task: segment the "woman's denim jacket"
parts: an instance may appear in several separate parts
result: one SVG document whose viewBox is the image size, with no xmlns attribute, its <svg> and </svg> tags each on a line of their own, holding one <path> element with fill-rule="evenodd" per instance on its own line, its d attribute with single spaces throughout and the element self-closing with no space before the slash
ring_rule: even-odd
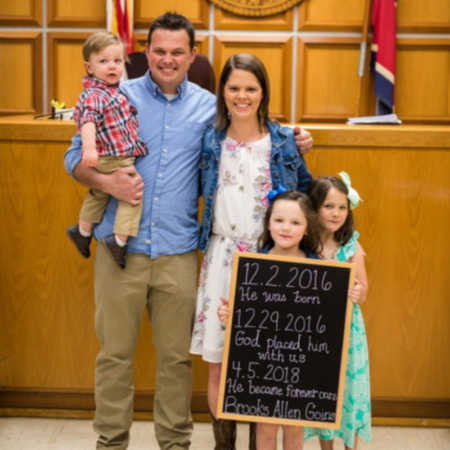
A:
<svg viewBox="0 0 450 450">
<path fill-rule="evenodd" d="M 272 182 L 272 188 L 276 189 L 281 184 L 288 190 L 298 190 L 304 192 L 308 190 L 311 181 L 311 177 L 302 155 L 298 151 L 292 129 L 288 127 L 283 127 L 275 121 L 266 123 L 270 133 L 272 147 L 270 161 L 270 167 Z M 217 187 L 221 154 L 221 144 L 226 136 L 226 132 L 217 130 L 211 126 L 205 133 L 203 137 L 202 150 L 200 161 L 200 182 L 204 205 L 200 235 L 199 248 L 205 252 L 211 231 L 215 194 Z M 239 208 L 246 205 L 235 205 Z"/>
</svg>

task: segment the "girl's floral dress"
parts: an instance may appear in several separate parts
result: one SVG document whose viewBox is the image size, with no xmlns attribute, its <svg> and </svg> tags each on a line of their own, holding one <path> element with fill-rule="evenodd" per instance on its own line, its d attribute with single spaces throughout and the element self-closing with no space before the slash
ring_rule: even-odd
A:
<svg viewBox="0 0 450 450">
<path fill-rule="evenodd" d="M 341 438 L 347 447 L 354 448 L 354 439 L 356 434 L 367 442 L 371 441 L 371 406 L 368 349 L 365 327 L 360 305 L 355 303 L 353 307 L 348 354 L 341 422 L 340 429 L 334 430 L 308 427 L 304 428 L 304 437 L 305 441 L 314 436 L 324 440 L 329 440 L 335 437 Z M 351 261 L 357 247 L 358 232 L 354 232 L 349 241 L 338 249 L 336 259 L 343 262 Z"/>
<path fill-rule="evenodd" d="M 271 144 L 270 133 L 263 138 L 252 143 L 240 143 L 228 137 L 223 141 L 218 182 L 213 211 L 212 235 L 201 268 L 198 290 L 196 314 L 191 345 L 191 353 L 202 355 L 204 360 L 214 363 L 221 363 L 224 341 L 224 329 L 217 316 L 217 310 L 221 304 L 220 297 L 228 298 L 231 280 L 231 268 L 233 255 L 236 250 L 257 252 L 257 240 L 262 231 L 264 217 L 268 204 L 267 195 L 272 187 L 270 172 L 270 162 Z"/>
</svg>

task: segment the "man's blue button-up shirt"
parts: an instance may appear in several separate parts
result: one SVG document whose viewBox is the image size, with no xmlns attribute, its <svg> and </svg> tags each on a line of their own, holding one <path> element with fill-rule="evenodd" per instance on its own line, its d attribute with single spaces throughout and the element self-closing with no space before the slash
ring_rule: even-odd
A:
<svg viewBox="0 0 450 450">
<path fill-rule="evenodd" d="M 163 255 L 181 254 L 197 248 L 199 226 L 197 220 L 199 189 L 199 162 L 203 132 L 215 117 L 215 97 L 209 92 L 190 82 L 186 79 L 179 85 L 177 95 L 169 101 L 147 73 L 143 77 L 121 83 L 121 88 L 138 111 L 139 134 L 149 150 L 149 154 L 136 160 L 136 169 L 143 178 L 144 188 L 143 209 L 138 236 L 128 238 L 128 251 L 132 253 L 145 253 L 153 259 Z M 94 233 L 97 240 L 112 233 L 117 205 L 117 199 L 111 198 L 102 221 L 95 229 Z M 81 139 L 78 133 L 72 140 L 72 145 L 65 154 L 65 165 L 68 172 L 72 174 L 81 157 Z"/>
</svg>

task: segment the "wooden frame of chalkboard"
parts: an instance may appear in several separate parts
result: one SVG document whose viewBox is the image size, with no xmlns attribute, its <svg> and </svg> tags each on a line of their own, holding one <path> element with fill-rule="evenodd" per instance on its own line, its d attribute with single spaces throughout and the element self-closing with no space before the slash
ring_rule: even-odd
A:
<svg viewBox="0 0 450 450">
<path fill-rule="evenodd" d="M 340 425 L 352 308 L 352 303 L 348 298 L 348 289 L 354 282 L 354 264 L 303 258 L 284 257 L 263 254 L 236 252 L 234 256 L 229 302 L 232 313 L 227 323 L 219 393 L 217 417 L 227 419 L 337 429 Z"/>
</svg>

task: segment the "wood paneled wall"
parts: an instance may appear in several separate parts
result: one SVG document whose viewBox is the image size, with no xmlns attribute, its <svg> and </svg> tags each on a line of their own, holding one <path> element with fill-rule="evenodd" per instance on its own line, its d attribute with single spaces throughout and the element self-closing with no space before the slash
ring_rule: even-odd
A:
<svg viewBox="0 0 450 450">
<path fill-rule="evenodd" d="M 136 25 L 147 30 L 152 20 L 168 11 L 175 11 L 189 18 L 190 20 L 197 29 L 207 29 L 209 25 L 209 3 L 204 0 L 192 0 L 188 1 L 178 0 L 158 0 L 150 2 L 143 0 L 135 0 L 135 21 Z"/>
<path fill-rule="evenodd" d="M 363 80 L 358 77 L 359 55 L 364 4 L 362 0 L 347 0 L 344 7 L 341 0 L 306 0 L 299 6 L 273 16 L 258 18 L 247 18 L 229 13 L 204 0 L 136 0 L 134 13 L 136 37 L 143 45 L 149 24 L 157 16 L 168 10 L 175 10 L 189 17 L 198 31 L 198 38 L 202 43 L 201 52 L 208 55 L 218 76 L 225 58 L 236 51 L 249 51 L 261 57 L 267 66 L 273 87 L 271 113 L 281 121 L 306 121 L 342 122 L 351 116 L 374 114 L 373 81 L 367 70 Z M 72 107 L 81 89 L 80 77 L 84 74 L 80 51 L 83 40 L 91 31 L 105 28 L 105 0 L 80 0 L 73 2 L 58 0 L 43 0 L 17 0 L 0 4 L 0 71 L 2 78 L 0 89 L 0 115 L 48 111 L 50 99 L 57 98 Z M 421 0 L 401 0 L 398 7 L 398 40 L 396 86 L 396 112 L 406 123 L 450 123 L 450 5 L 448 0 L 425 2 Z"/>
<path fill-rule="evenodd" d="M 42 24 L 42 4 L 41 0 L 17 0 L 13 2 L 2 2 L 0 5 L 0 25 L 32 26 Z"/>
<path fill-rule="evenodd" d="M 42 102 L 42 82 L 41 78 L 42 70 L 42 38 L 41 33 L 32 31 L 30 32 L 0 32 L 0 115 L 5 114 L 32 113 L 40 110 Z"/>
<path fill-rule="evenodd" d="M 314 176 L 347 170 L 364 201 L 355 211 L 356 222 L 367 257 L 370 291 L 363 309 L 369 341 L 374 419 L 375 423 L 406 424 L 433 425 L 450 426 L 450 361 L 447 354 L 450 343 L 450 284 L 448 274 L 450 211 L 448 204 L 450 193 L 450 128 L 442 126 L 380 126 L 310 125 L 309 129 L 315 140 L 315 150 L 305 159 Z M 34 414 L 79 417 L 90 416 L 93 408 L 94 362 L 98 347 L 94 333 L 93 261 L 81 258 L 65 235 L 65 228 L 76 222 L 85 189 L 69 177 L 62 167 L 63 155 L 75 130 L 74 124 L 55 121 L 29 120 L 25 117 L 17 119 L 0 118 L 0 179 L 0 206 L 5 213 L 0 223 L 0 408 L 0 414 Z M 152 408 L 155 368 L 149 321 L 144 317 L 135 362 L 136 412 L 148 418 Z M 198 418 L 207 413 L 206 392 L 207 366 L 196 356 L 194 363 L 193 410 Z"/>
<path fill-rule="evenodd" d="M 312 120 L 344 121 L 349 117 L 369 114 L 373 109 L 370 105 L 374 105 L 374 96 L 372 92 L 373 83 L 370 83 L 370 77 L 359 77 L 356 71 L 349 71 L 348 67 L 358 67 L 359 61 L 360 39 L 352 37 L 309 37 L 299 38 L 298 53 L 297 89 L 299 93 L 297 97 L 297 122 Z M 366 59 L 366 74 L 370 62 Z"/>
</svg>

